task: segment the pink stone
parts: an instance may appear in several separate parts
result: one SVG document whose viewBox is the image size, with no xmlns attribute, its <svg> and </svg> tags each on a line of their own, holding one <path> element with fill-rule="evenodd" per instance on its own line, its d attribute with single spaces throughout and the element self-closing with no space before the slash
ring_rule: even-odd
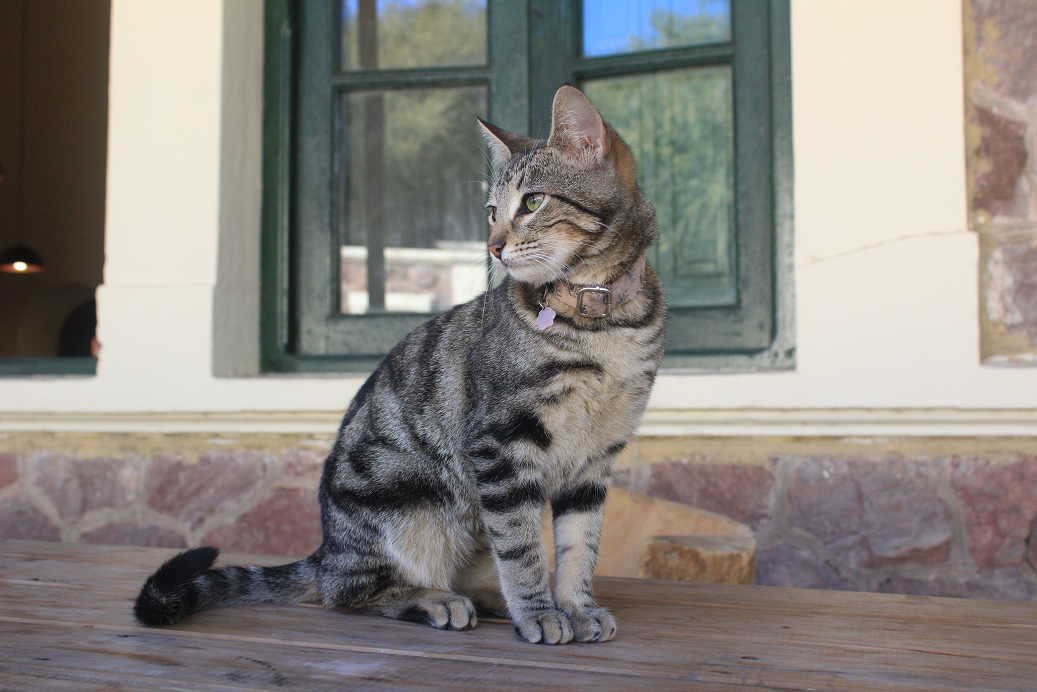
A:
<svg viewBox="0 0 1037 692">
<path fill-rule="evenodd" d="M 60 538 L 58 529 L 53 526 L 45 515 L 27 500 L 22 498 L 11 498 L 0 502 L 0 540 L 17 539 L 43 540 L 56 541 Z"/>
<path fill-rule="evenodd" d="M 771 493 L 774 482 L 773 470 L 769 467 L 732 464 L 693 464 L 678 462 L 669 462 L 653 465 L 645 492 L 650 496 L 680 502 L 723 514 L 749 525 L 755 529 L 768 521 L 771 515 Z"/>
<path fill-rule="evenodd" d="M 788 520 L 792 526 L 817 536 L 830 549 L 838 552 L 847 564 L 877 566 L 901 562 L 919 562 L 927 564 L 944 561 L 949 557 L 953 533 L 950 510 L 937 493 L 934 485 L 935 467 L 928 459 L 908 461 L 893 457 L 879 460 L 808 458 L 797 465 L 788 484 Z"/>
<path fill-rule="evenodd" d="M 871 562 L 873 566 L 902 562 L 932 564 L 945 561 L 949 555 L 953 532 L 951 511 L 937 493 L 935 484 L 937 464 L 926 458 L 908 460 L 892 457 L 885 459 L 856 463 L 853 467 L 863 500 L 865 528 L 867 544 L 874 556 Z"/>
<path fill-rule="evenodd" d="M 994 252 L 987 267 L 997 275 L 997 283 L 999 290 L 991 294 L 991 298 L 1001 302 L 1001 313 L 1012 316 L 1001 323 L 1009 333 L 1025 335 L 1033 345 L 1037 345 L 1037 250 L 1031 240 L 1025 242 L 1011 243 L 1004 240 Z"/>
<path fill-rule="evenodd" d="M 996 94 L 1010 98 L 1022 103 L 1029 103 L 1037 94 L 1037 72 L 1033 68 L 1037 55 L 1037 44 L 1033 41 L 1037 33 L 1037 17 L 1031 0 L 972 0 L 964 6 L 970 11 L 976 49 L 985 65 L 993 74 L 984 79 L 985 86 Z"/>
<path fill-rule="evenodd" d="M 978 457 L 956 458 L 952 465 L 952 485 L 966 512 L 965 522 L 970 554 L 978 566 L 984 568 L 1019 565 L 1023 562 L 1027 549 L 1027 539 L 1037 518 L 1037 458 L 1020 455 L 1016 460 L 1008 463 L 993 463 Z"/>
<path fill-rule="evenodd" d="M 1008 119 L 992 111 L 979 107 L 973 107 L 973 121 L 982 138 L 975 156 L 979 158 L 974 167 L 979 168 L 976 178 L 972 205 L 973 211 L 984 210 L 995 215 L 1024 216 L 1028 204 L 1023 200 L 1016 200 L 1020 180 L 1025 174 L 1028 155 L 1025 144 L 1026 127 L 1024 123 Z M 980 167 L 980 161 L 986 164 Z"/>
<path fill-rule="evenodd" d="M 864 508 L 860 490 L 847 462 L 824 457 L 806 457 L 797 464 L 787 487 L 788 518 L 791 525 L 815 536 L 826 543 L 857 535 L 864 529 Z"/>
<path fill-rule="evenodd" d="M 154 457 L 148 467 L 144 484 L 147 505 L 156 511 L 186 523 L 191 528 L 195 528 L 214 515 L 232 510 L 244 500 L 262 480 L 266 471 L 264 460 L 250 452 L 228 452 L 203 456 L 195 463 L 159 456 Z"/>
<path fill-rule="evenodd" d="M 309 554 L 320 545 L 322 538 L 317 492 L 312 490 L 282 488 L 274 491 L 254 508 L 232 523 L 219 528 L 210 533 L 203 542 L 228 551 L 234 551 L 302 557 Z"/>
<path fill-rule="evenodd" d="M 306 449 L 298 449 L 284 452 L 281 457 L 285 477 L 303 479 L 312 483 L 313 487 L 317 487 L 323 468 L 324 461 L 328 454 L 328 450 L 320 448 Z"/>
<path fill-rule="evenodd" d="M 953 534 L 950 511 L 937 492 L 934 485 L 935 467 L 928 459 L 906 461 L 897 457 L 875 460 L 853 459 L 806 458 L 798 464 L 788 484 L 789 521 L 791 525 L 817 537 L 850 565 L 876 567 L 895 563 L 912 562 L 928 564 L 943 562 L 948 558 Z"/>
<path fill-rule="evenodd" d="M 0 455 L 0 489 L 12 485 L 18 481 L 18 458 L 14 453 L 2 452 Z"/>
<path fill-rule="evenodd" d="M 1023 566 L 979 571 L 973 574 L 942 577 L 925 580 L 917 580 L 895 575 L 878 584 L 876 591 L 883 593 L 889 593 L 996 600 L 1023 602 L 1031 602 L 1037 599 L 1037 587 L 1032 576 L 1032 572 L 1028 566 Z"/>
<path fill-rule="evenodd" d="M 854 586 L 841 577 L 833 568 L 811 552 L 787 543 L 781 543 L 756 552 L 756 585 L 777 586 L 834 590 L 854 590 Z"/>
<path fill-rule="evenodd" d="M 181 536 L 166 529 L 150 525 L 115 524 L 83 534 L 79 540 L 84 543 L 157 547 L 170 548 L 188 548 L 187 541 Z"/>
<path fill-rule="evenodd" d="M 129 507 L 134 501 L 134 489 L 137 473 L 135 460 L 123 459 L 94 458 L 86 459 L 53 454 L 45 454 L 32 457 L 28 460 L 33 468 L 36 486 L 53 502 L 61 519 L 65 521 L 72 521 L 91 511 L 102 509 Z"/>
</svg>

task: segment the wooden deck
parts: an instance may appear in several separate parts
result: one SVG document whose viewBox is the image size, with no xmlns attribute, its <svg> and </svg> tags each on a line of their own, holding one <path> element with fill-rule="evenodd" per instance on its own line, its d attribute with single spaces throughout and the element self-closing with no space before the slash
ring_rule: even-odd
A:
<svg viewBox="0 0 1037 692">
<path fill-rule="evenodd" d="M 193 692 L 248 690 L 603 690 L 851 690 L 867 692 L 929 690 L 1037 691 L 1037 605 L 839 592 L 601 578 L 598 585 L 599 600 L 614 612 L 620 630 L 614 642 L 548 647 L 518 642 L 509 622 L 484 620 L 471 632 L 447 632 L 367 615 L 325 611 L 313 606 L 249 606 L 202 613 L 178 627 L 150 631 L 134 624 L 129 607 L 142 581 L 172 550 L 9 541 L 0 544 L 0 690 L 187 690 Z"/>
</svg>

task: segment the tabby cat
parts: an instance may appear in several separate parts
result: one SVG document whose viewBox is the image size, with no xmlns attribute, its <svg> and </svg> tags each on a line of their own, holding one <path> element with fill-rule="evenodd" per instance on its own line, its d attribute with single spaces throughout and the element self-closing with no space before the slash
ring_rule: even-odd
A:
<svg viewBox="0 0 1037 692">
<path fill-rule="evenodd" d="M 239 603 L 292 603 L 317 596 L 326 607 L 348 607 L 455 631 L 474 627 L 477 611 L 510 618 L 521 640 L 550 644 L 612 640 L 617 630 L 613 616 L 593 600 L 592 585 L 606 495 L 614 462 L 640 423 L 663 351 L 665 305 L 658 277 L 643 257 L 657 235 L 654 211 L 636 184 L 636 164 L 628 147 L 580 91 L 566 84 L 554 96 L 551 133 L 546 141 L 517 136 L 480 120 L 498 172 L 487 201 L 492 262 L 508 274 L 499 286 L 436 317 L 404 338 L 368 378 L 348 408 L 323 471 L 319 493 L 324 539 L 311 556 L 283 567 L 212 567 L 219 552 L 213 548 L 194 548 L 170 560 L 146 581 L 135 604 L 135 616 L 146 626 L 170 625 L 198 610 Z M 545 504 L 552 506 L 557 569 L 553 595 L 541 530 Z"/>
</svg>

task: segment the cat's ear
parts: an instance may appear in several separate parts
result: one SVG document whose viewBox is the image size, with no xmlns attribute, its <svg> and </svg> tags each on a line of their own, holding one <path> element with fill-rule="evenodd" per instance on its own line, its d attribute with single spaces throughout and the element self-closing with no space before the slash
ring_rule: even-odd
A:
<svg viewBox="0 0 1037 692">
<path fill-rule="evenodd" d="M 477 117 L 483 132 L 484 138 L 490 151 L 494 168 L 498 169 L 516 154 L 529 148 L 530 140 L 502 129 Z"/>
<path fill-rule="evenodd" d="M 555 94 L 553 102 L 552 125 L 548 143 L 574 158 L 583 161 L 590 159 L 602 160 L 610 152 L 610 138 L 601 115 L 591 101 L 579 90 L 569 85 L 563 85 Z"/>
</svg>

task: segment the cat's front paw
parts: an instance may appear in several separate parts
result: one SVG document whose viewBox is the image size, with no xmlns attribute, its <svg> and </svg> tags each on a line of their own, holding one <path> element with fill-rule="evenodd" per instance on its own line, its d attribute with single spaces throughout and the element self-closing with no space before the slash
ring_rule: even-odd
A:
<svg viewBox="0 0 1037 692">
<path fill-rule="evenodd" d="M 520 638 L 529 643 L 544 644 L 563 644 L 573 640 L 573 630 L 567 615 L 559 610 L 552 609 L 548 610 L 535 611 L 513 619 L 514 626 Z"/>
<path fill-rule="evenodd" d="M 569 619 L 573 632 L 573 640 L 579 642 L 602 642 L 612 640 L 616 633 L 616 621 L 609 611 L 604 608 L 597 607 L 591 609 L 570 613 Z"/>
</svg>

